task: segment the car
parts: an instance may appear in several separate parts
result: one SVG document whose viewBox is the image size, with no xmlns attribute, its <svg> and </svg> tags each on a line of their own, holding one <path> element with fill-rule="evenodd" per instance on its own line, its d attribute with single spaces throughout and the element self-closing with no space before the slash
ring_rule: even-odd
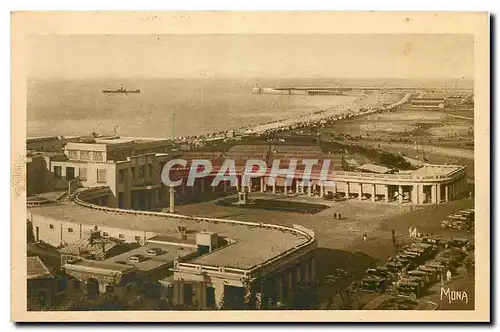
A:
<svg viewBox="0 0 500 332">
<path fill-rule="evenodd" d="M 326 200 L 334 200 L 336 198 L 334 194 L 330 192 L 328 193 L 324 195 L 323 194 L 323 199 Z"/>
<path fill-rule="evenodd" d="M 388 279 L 388 280 L 393 279 L 394 275 L 393 273 L 389 271 L 387 267 L 380 266 L 374 269 L 372 267 L 371 269 L 367 269 L 365 273 L 367 277 L 368 276 L 371 276 L 380 277 Z"/>
<path fill-rule="evenodd" d="M 387 280 L 384 278 L 373 276 L 370 276 L 363 278 L 361 282 L 361 289 L 365 291 L 372 292 L 382 293 L 386 288 L 387 286 Z"/>
<path fill-rule="evenodd" d="M 420 283 L 410 280 L 402 280 L 397 283 L 395 288 L 393 291 L 393 295 L 396 295 L 402 297 L 407 297 L 413 300 L 415 300 L 420 296 L 422 287 Z"/>
<path fill-rule="evenodd" d="M 422 265 L 418 267 L 418 270 L 421 271 L 428 273 L 430 283 L 434 283 L 438 281 L 440 281 L 440 279 L 442 271 L 440 271 L 436 268 L 431 267 L 426 265 Z"/>
<path fill-rule="evenodd" d="M 133 263 L 138 263 L 143 261 L 146 260 L 146 257 L 142 255 L 138 254 L 127 257 L 129 258 L 128 259 L 128 260 Z"/>
<path fill-rule="evenodd" d="M 464 248 L 468 249 L 471 247 L 471 244 L 469 240 L 468 239 L 460 238 L 453 238 L 453 239 L 451 242 L 451 246 L 455 248 L 459 248 L 460 249 L 466 247 Z"/>
<path fill-rule="evenodd" d="M 160 248 L 158 248 L 154 247 L 156 248 L 151 248 L 146 251 L 146 254 L 150 256 L 157 256 L 163 253 L 163 250 Z"/>
<path fill-rule="evenodd" d="M 438 235 L 430 235 L 428 236 L 424 236 L 415 240 L 420 241 L 416 243 L 427 244 L 436 245 L 440 245 L 442 240 L 442 237 Z"/>
<path fill-rule="evenodd" d="M 407 275 L 411 278 L 415 277 L 423 279 L 425 281 L 425 285 L 428 285 L 434 282 L 433 278 L 431 273 L 421 270 L 411 270 L 413 271 L 408 271 Z"/>
</svg>

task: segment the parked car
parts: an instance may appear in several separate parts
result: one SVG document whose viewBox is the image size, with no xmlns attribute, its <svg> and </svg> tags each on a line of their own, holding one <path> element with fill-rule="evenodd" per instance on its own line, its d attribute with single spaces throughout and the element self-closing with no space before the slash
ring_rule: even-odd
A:
<svg viewBox="0 0 500 332">
<path fill-rule="evenodd" d="M 404 280 L 397 283 L 396 284 L 392 291 L 393 295 L 404 297 L 407 297 L 413 300 L 415 300 L 420 296 L 421 292 L 421 288 L 420 283 L 409 280 Z"/>
<path fill-rule="evenodd" d="M 148 255 L 153 256 L 157 256 L 162 254 L 163 252 L 164 251 L 160 248 L 151 248 L 146 251 L 147 256 Z"/>
<path fill-rule="evenodd" d="M 419 272 L 420 271 L 424 271 L 424 272 L 428 273 L 431 285 L 432 284 L 438 282 L 441 278 L 441 273 L 444 271 L 441 271 L 438 269 L 431 266 L 423 265 L 422 265 L 418 267 Z"/>
<path fill-rule="evenodd" d="M 138 254 L 134 255 L 133 255 L 129 257 L 128 256 L 128 260 L 133 263 L 138 263 L 143 261 L 146 260 L 146 257 L 142 255 Z"/>
<path fill-rule="evenodd" d="M 366 277 L 362 279 L 361 284 L 361 289 L 365 291 L 367 291 L 381 293 L 386 290 L 387 284 L 387 279 L 381 277 L 369 276 L 371 277 Z"/>
<path fill-rule="evenodd" d="M 453 240 L 449 242 L 453 248 L 456 248 L 461 249 L 465 247 L 467 251 L 468 250 L 471 248 L 471 243 L 468 239 L 462 238 L 453 238 Z"/>
</svg>

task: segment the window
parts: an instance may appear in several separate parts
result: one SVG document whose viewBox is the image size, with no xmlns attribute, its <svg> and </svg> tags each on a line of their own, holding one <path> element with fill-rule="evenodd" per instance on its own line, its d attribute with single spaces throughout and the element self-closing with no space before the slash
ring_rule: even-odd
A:
<svg viewBox="0 0 500 332">
<path fill-rule="evenodd" d="M 73 233 L 73 228 L 68 228 L 68 233 Z"/>
<path fill-rule="evenodd" d="M 102 236 L 104 237 L 108 237 L 109 236 L 108 232 L 102 232 Z"/>
<path fill-rule="evenodd" d="M 141 237 L 139 236 L 135 236 L 135 241 L 140 241 L 141 239 Z"/>
<path fill-rule="evenodd" d="M 145 166 L 143 165 L 139 167 L 139 176 L 138 174 L 139 179 L 143 179 L 145 175 Z"/>
<path fill-rule="evenodd" d="M 73 180 L 75 177 L 75 168 L 73 167 L 66 167 L 66 179 L 69 180 Z"/>
<path fill-rule="evenodd" d="M 135 170 L 136 168 L 135 167 L 131 167 L 131 172 L 130 170 L 131 174 L 130 172 L 131 176 L 131 179 L 134 179 L 135 177 Z"/>
<path fill-rule="evenodd" d="M 60 166 L 54 166 L 54 178 L 57 179 L 62 179 L 62 167 Z"/>
<path fill-rule="evenodd" d="M 124 237 L 125 239 L 124 234 L 119 234 L 119 238 L 122 239 L 124 239 Z"/>
<path fill-rule="evenodd" d="M 118 177 L 119 179 L 119 183 L 123 183 L 124 181 L 124 170 L 119 170 Z"/>
<path fill-rule="evenodd" d="M 49 228 L 52 229 L 54 229 L 54 225 L 53 224 L 49 224 Z"/>
<path fill-rule="evenodd" d="M 97 182 L 100 183 L 106 183 L 106 169 L 98 169 L 97 172 Z"/>
<path fill-rule="evenodd" d="M 87 180 L 87 169 L 85 168 L 80 168 L 79 171 L 79 176 L 80 180 L 85 181 Z"/>
</svg>

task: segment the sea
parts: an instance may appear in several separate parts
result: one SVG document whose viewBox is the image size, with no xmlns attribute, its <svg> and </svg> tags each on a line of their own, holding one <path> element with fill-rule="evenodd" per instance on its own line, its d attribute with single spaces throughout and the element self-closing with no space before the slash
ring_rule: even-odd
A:
<svg viewBox="0 0 500 332">
<path fill-rule="evenodd" d="M 359 79 L 351 80 L 303 78 L 289 79 L 278 78 L 236 79 L 214 78 L 178 79 L 149 79 L 93 78 L 70 80 L 44 80 L 32 79 L 28 81 L 27 108 L 27 137 L 34 137 L 60 135 L 64 136 L 81 135 L 88 135 L 93 132 L 126 136 L 169 137 L 191 136 L 245 127 L 298 116 L 318 110 L 342 104 L 349 100 L 348 96 L 270 95 L 251 93 L 253 87 L 298 86 L 382 86 L 434 86 L 439 87 L 447 84 L 456 87 L 457 83 L 447 82 Z M 128 89 L 141 89 L 141 94 L 104 94 L 101 90 L 118 88 L 122 85 Z"/>
</svg>

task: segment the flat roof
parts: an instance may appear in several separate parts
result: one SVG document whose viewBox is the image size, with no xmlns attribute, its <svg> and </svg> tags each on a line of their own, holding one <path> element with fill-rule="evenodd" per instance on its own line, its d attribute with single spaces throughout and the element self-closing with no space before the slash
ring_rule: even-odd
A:
<svg viewBox="0 0 500 332">
<path fill-rule="evenodd" d="M 134 270 L 134 267 L 129 265 L 118 264 L 110 262 L 104 261 L 99 261 L 86 259 L 82 259 L 74 263 L 69 264 L 65 264 L 64 268 L 69 268 L 73 266 L 80 270 L 81 269 L 89 271 L 92 271 L 96 269 L 107 270 L 111 272 L 118 272 L 123 273 L 129 271 Z"/>
<path fill-rule="evenodd" d="M 172 262 L 178 258 L 183 258 L 189 255 L 196 253 L 198 249 L 192 248 L 188 248 L 172 245 L 150 244 L 146 244 L 146 245 L 104 260 L 104 262 L 134 266 L 140 271 L 150 271 L 163 266 L 172 264 Z M 143 255 L 146 259 L 138 263 L 129 262 L 129 257 L 134 255 Z M 161 255 L 153 256 L 147 255 L 146 251 L 153 248 L 158 248 L 162 250 Z"/>
<path fill-rule="evenodd" d="M 357 169 L 371 172 L 375 173 L 379 173 L 383 174 L 388 173 L 392 170 L 391 169 L 387 167 L 378 165 L 372 163 L 368 163 L 358 167 Z"/>
<path fill-rule="evenodd" d="M 456 171 L 462 168 L 461 166 L 453 165 L 424 165 L 424 166 L 416 170 L 411 173 L 413 175 L 424 176 L 428 175 L 431 176 L 442 175 L 446 175 L 454 171 Z"/>
<path fill-rule="evenodd" d="M 187 226 L 187 230 L 197 232 L 206 230 L 217 233 L 221 237 L 228 238 L 236 242 L 208 254 L 199 257 L 191 261 L 192 263 L 245 269 L 249 269 L 275 257 L 282 253 L 308 241 L 306 236 L 294 232 L 271 228 L 266 228 L 234 223 L 216 222 L 201 220 L 182 219 L 174 216 L 159 216 L 111 212 L 88 208 L 69 202 L 60 204 L 35 207 L 29 207 L 28 211 L 33 214 L 67 222 L 80 223 L 95 226 L 105 226 L 123 229 L 137 230 L 154 232 L 175 237 L 177 233 L 177 226 Z"/>
</svg>

